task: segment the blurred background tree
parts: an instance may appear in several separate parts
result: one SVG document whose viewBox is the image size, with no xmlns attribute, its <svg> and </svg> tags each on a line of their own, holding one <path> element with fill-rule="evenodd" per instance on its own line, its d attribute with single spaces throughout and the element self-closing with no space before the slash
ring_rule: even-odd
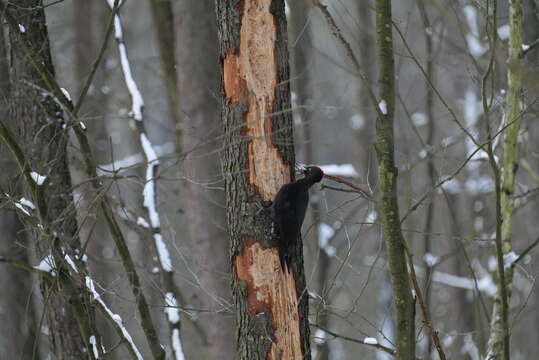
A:
<svg viewBox="0 0 539 360">
<path fill-rule="evenodd" d="M 56 143 L 63 143 L 52 161 L 68 164 L 71 186 L 66 173 L 46 193 L 48 204 L 69 197 L 61 216 L 51 215 L 51 226 L 65 229 L 77 222 L 56 245 L 58 266 L 66 269 L 66 279 L 81 291 L 90 312 L 96 312 L 96 343 L 101 335 L 108 359 L 138 358 L 120 326 L 103 309 L 84 281 L 87 273 L 104 305 L 122 319 L 122 325 L 143 358 L 160 357 L 159 342 L 169 358 L 226 359 L 236 358 L 235 301 L 229 286 L 233 280 L 226 229 L 225 181 L 220 158 L 231 130 L 222 129 L 218 25 L 225 20 L 212 1 L 124 1 L 119 8 L 123 39 L 119 45 L 111 11 L 114 1 L 45 1 L 3 2 L 17 21 L 11 22 L 0 10 L 0 121 L 9 125 L 30 166 L 48 174 L 55 168 L 42 158 Z M 447 358 L 478 359 L 495 350 L 494 358 L 504 359 L 502 342 L 493 340 L 508 331 L 511 359 L 528 359 L 539 351 L 537 343 L 527 339 L 538 330 L 537 262 L 539 161 L 537 110 L 539 4 L 535 0 L 509 1 L 479 0 L 407 0 L 391 2 L 395 70 L 394 157 L 400 226 L 423 297 Z M 296 0 L 285 3 L 290 59 L 290 76 L 277 79 L 276 89 L 291 87 L 283 106 L 269 117 L 281 132 L 293 133 L 296 162 L 323 166 L 327 173 L 337 175 L 373 194 L 370 201 L 347 185 L 326 179 L 311 192 L 311 208 L 302 231 L 306 290 L 301 299 L 309 299 L 310 347 L 313 359 L 390 359 L 397 344 L 397 324 L 391 288 L 381 202 L 382 183 L 374 143 L 383 106 L 377 41 L 375 0 L 311 1 Z M 55 327 L 47 319 L 55 310 L 40 293 L 38 267 L 46 254 L 34 250 L 44 246 L 38 224 L 18 207 L 21 197 L 29 198 L 28 185 L 4 141 L 0 143 L 1 164 L 0 249 L 0 350 L 9 358 L 60 358 L 66 353 L 55 346 Z M 12 71 L 31 59 L 19 39 L 44 31 L 46 24 L 52 61 L 44 65 L 55 72 L 55 87 L 43 81 L 43 73 L 30 78 L 15 76 Z M 439 358 L 416 299 L 414 348 L 417 357 Z M 24 119 L 10 109 L 23 99 L 41 121 L 30 133 L 16 131 Z M 500 311 L 500 269 L 507 275 L 507 331 L 493 323 Z M 78 276 L 64 260 L 75 248 L 87 255 L 87 272 L 82 265 Z M 147 326 L 142 326 L 140 294 L 145 296 L 156 338 L 153 349 Z M 65 127 L 42 106 L 42 92 L 63 114 Z M 94 357 L 89 335 L 76 339 L 84 357 Z M 239 11 L 264 1 L 218 1 Z M 154 198 L 160 226 L 154 227 L 146 199 Z M 143 100 L 142 123 L 133 118 L 140 103 L 133 90 L 134 82 Z M 84 137 L 91 148 L 95 176 L 89 176 Z M 126 59 L 118 49 L 124 44 L 132 78 L 125 77 Z M 91 83 L 77 111 L 73 111 L 90 76 Z M 47 51 L 44 34 L 34 52 Z M 125 267 L 125 248 L 133 260 L 133 268 Z M 283 2 L 274 0 L 270 12 L 277 14 Z M 509 216 L 513 223 L 509 231 L 500 227 Z M 140 289 L 132 284 L 135 269 L 141 283 Z M 292 139 L 284 137 L 278 146 L 289 147 Z M 127 248 L 117 247 L 120 233 Z M 73 101 L 58 93 L 64 87 Z M 510 245 L 495 249 L 499 239 Z M 167 271 L 166 249 L 173 271 Z M 147 154 L 153 149 L 159 164 Z M 515 175 L 513 185 L 504 170 Z M 99 207 L 106 201 L 110 214 Z M 518 70 L 522 80 L 511 81 Z M 149 142 L 141 141 L 141 128 Z"/>
</svg>

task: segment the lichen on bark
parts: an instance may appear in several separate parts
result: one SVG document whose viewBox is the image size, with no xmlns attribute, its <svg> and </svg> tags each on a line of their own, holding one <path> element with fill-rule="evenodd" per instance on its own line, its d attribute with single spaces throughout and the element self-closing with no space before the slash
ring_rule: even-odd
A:
<svg viewBox="0 0 539 360">
<path fill-rule="evenodd" d="M 385 101 L 387 107 L 386 111 L 379 110 L 376 123 L 376 139 L 375 148 L 377 153 L 381 196 L 379 205 L 383 231 L 387 252 L 391 283 L 393 289 L 396 318 L 396 337 L 395 342 L 397 359 L 415 359 L 415 343 L 414 302 L 412 298 L 411 285 L 407 268 L 405 239 L 402 235 L 397 194 L 397 178 L 398 172 L 395 166 L 394 155 L 394 131 L 393 127 L 395 100 L 395 78 L 392 39 L 392 25 L 391 0 L 376 0 L 376 25 L 378 52 L 380 101 Z"/>
</svg>

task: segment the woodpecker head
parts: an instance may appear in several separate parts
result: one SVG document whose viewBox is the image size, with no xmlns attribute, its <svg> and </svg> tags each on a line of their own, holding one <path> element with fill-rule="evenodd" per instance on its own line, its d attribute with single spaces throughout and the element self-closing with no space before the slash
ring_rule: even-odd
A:
<svg viewBox="0 0 539 360">
<path fill-rule="evenodd" d="M 308 166 L 310 167 L 306 167 L 303 171 L 303 175 L 304 173 L 305 177 L 311 185 L 313 184 L 321 181 L 324 175 L 323 171 L 318 167 L 314 166 Z"/>
</svg>

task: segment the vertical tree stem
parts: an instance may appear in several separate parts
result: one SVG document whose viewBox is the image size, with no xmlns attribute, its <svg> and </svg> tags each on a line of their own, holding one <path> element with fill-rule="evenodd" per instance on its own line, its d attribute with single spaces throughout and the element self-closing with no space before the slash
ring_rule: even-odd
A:
<svg viewBox="0 0 539 360">
<path fill-rule="evenodd" d="M 376 123 L 376 149 L 378 161 L 381 197 L 380 208 L 384 239 L 386 244 L 396 312 L 396 359 L 415 359 L 415 338 L 414 307 L 406 261 L 406 249 L 400 225 L 399 210 L 397 195 L 397 171 L 394 160 L 394 141 L 393 128 L 395 101 L 395 81 L 392 30 L 391 0 L 376 0 L 376 25 L 378 50 L 380 106 Z"/>
<path fill-rule="evenodd" d="M 514 208 L 514 195 L 515 179 L 519 161 L 518 156 L 518 136 L 520 125 L 522 94 L 521 82 L 522 78 L 522 68 L 521 49 L 523 38 L 523 21 L 522 0 L 509 0 L 509 50 L 507 64 L 507 80 L 506 109 L 503 119 L 503 126 L 506 126 L 504 141 L 504 153 L 501 174 L 498 166 L 495 162 L 492 148 L 489 145 L 489 158 L 495 173 L 497 204 L 497 221 L 496 248 L 498 263 L 498 291 L 494 300 L 491 319 L 491 326 L 487 348 L 487 359 L 510 359 L 510 342 L 508 304 L 511 294 L 513 271 L 514 267 L 505 265 L 504 256 L 512 251 L 511 239 L 512 235 L 512 216 Z M 491 36 L 496 37 L 496 21 L 495 16 L 496 0 L 494 0 L 493 26 L 491 26 Z M 483 94 L 483 99 L 487 95 Z"/>
</svg>

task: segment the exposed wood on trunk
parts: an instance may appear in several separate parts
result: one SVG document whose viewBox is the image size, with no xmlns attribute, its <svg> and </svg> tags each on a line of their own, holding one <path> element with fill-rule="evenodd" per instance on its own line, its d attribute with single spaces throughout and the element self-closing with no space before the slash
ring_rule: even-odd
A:
<svg viewBox="0 0 539 360">
<path fill-rule="evenodd" d="M 223 118 L 225 125 L 225 148 L 223 156 L 223 166 L 225 173 L 229 231 L 232 240 L 231 251 L 234 278 L 233 287 L 238 313 L 238 347 L 240 359 L 301 359 L 310 358 L 308 339 L 307 306 L 303 268 L 301 240 L 294 251 L 291 269 L 283 273 L 280 268 L 276 245 L 277 241 L 272 222 L 267 216 L 256 211 L 255 202 L 272 199 L 282 185 L 293 180 L 294 168 L 293 136 L 289 101 L 288 68 L 287 35 L 283 1 L 255 0 L 238 2 L 216 0 L 223 70 L 223 85 L 224 91 Z"/>
<path fill-rule="evenodd" d="M 272 15 L 269 11 L 271 0 L 263 1 L 247 1 L 245 5 L 244 14 L 240 32 L 240 46 L 238 55 L 230 54 L 225 58 L 224 79 L 225 95 L 233 102 L 241 101 L 247 90 L 248 111 L 246 115 L 246 123 L 244 134 L 252 139 L 248 144 L 249 174 L 250 184 L 256 187 L 264 200 L 271 200 L 282 185 L 291 181 L 289 166 L 283 162 L 277 148 L 271 143 L 272 121 L 270 116 L 275 99 L 274 92 L 277 82 L 277 72 L 275 58 L 275 49 L 276 29 Z"/>
<path fill-rule="evenodd" d="M 299 332 L 299 319 L 297 311 L 297 295 L 293 276 L 280 270 L 280 264 L 273 248 L 264 248 L 259 242 L 245 241 L 243 251 L 236 258 L 235 266 L 238 280 L 243 281 L 247 284 L 247 309 L 250 315 L 255 316 L 269 311 L 271 315 L 271 320 L 274 327 L 274 344 L 270 349 L 271 359 L 295 359 L 302 358 L 301 343 Z"/>
</svg>

